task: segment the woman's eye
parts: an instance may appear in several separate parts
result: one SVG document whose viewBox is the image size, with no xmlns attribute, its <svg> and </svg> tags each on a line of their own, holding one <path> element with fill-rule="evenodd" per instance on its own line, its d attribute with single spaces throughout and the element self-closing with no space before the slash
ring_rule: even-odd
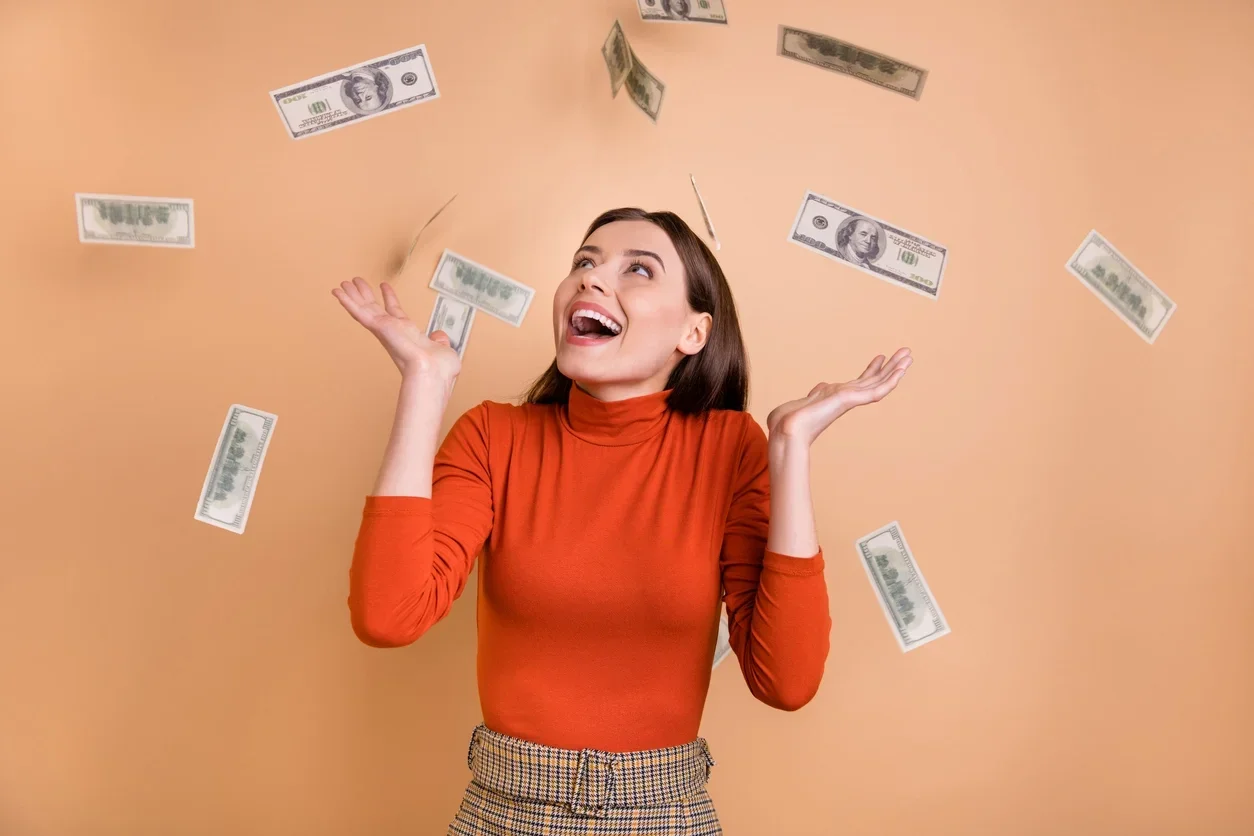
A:
<svg viewBox="0 0 1254 836">
<path fill-rule="evenodd" d="M 575 264 L 576 269 L 582 268 L 585 264 L 589 265 L 593 264 L 590 258 L 585 257 L 579 259 Z"/>
<path fill-rule="evenodd" d="M 652 278 L 652 273 L 646 265 L 637 263 L 632 265 L 630 269 L 648 278 Z"/>
</svg>

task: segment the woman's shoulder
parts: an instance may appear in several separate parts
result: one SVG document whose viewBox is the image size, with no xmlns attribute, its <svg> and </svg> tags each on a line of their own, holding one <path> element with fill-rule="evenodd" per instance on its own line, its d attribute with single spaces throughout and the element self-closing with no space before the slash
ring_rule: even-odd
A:
<svg viewBox="0 0 1254 836">
<path fill-rule="evenodd" d="M 532 420 L 550 418 L 556 409 L 555 405 L 521 404 L 491 400 L 483 400 L 465 410 L 457 420 L 488 426 L 498 427 L 515 426 Z"/>
<path fill-rule="evenodd" d="M 762 427 L 748 411 L 728 409 L 710 409 L 697 416 L 688 416 L 693 428 L 705 435 L 718 439 L 721 445 L 737 451 L 766 442 L 766 437 Z"/>
</svg>

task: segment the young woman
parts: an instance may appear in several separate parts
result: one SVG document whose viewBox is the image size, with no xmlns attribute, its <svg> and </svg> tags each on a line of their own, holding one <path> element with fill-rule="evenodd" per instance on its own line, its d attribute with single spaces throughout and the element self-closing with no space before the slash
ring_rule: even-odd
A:
<svg viewBox="0 0 1254 836">
<path fill-rule="evenodd" d="M 727 607 L 731 643 L 751 693 L 772 707 L 790 711 L 804 706 L 817 692 L 829 647 L 830 613 L 809 488 L 809 446 L 840 414 L 892 392 L 912 361 L 907 349 L 875 358 L 857 380 L 824 384 L 770 412 L 765 433 L 746 411 L 747 362 L 730 288 L 712 252 L 674 213 L 618 208 L 593 221 L 552 301 L 556 359 L 517 405 L 485 401 L 458 417 L 437 451 L 439 429 L 461 362 L 442 331 L 430 338 L 404 313 L 391 286 L 381 283 L 382 305 L 360 277 L 331 291 L 343 306 L 383 344 L 402 374 L 393 430 L 373 492 L 367 496 L 350 571 L 349 605 L 354 632 L 368 646 L 397 648 L 414 642 L 450 611 L 482 549 L 477 594 L 477 674 L 483 720 L 472 732 L 468 758 L 473 777 L 447 833 L 480 836 L 547 834 L 722 834 L 706 785 L 713 759 L 699 731 L 723 601 Z"/>
</svg>

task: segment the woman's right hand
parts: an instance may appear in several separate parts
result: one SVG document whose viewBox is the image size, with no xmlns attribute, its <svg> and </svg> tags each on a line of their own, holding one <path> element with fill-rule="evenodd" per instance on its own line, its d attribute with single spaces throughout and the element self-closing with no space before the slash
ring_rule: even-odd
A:
<svg viewBox="0 0 1254 836">
<path fill-rule="evenodd" d="M 405 314 L 393 289 L 386 281 L 380 283 L 380 292 L 384 302 L 380 304 L 367 282 L 358 276 L 350 282 L 345 281 L 331 291 L 348 312 L 380 341 L 404 377 L 418 377 L 433 376 L 447 383 L 453 383 L 460 371 L 461 361 L 457 351 L 451 348 L 448 335 L 442 331 L 435 331 L 429 339 L 423 330 Z"/>
</svg>

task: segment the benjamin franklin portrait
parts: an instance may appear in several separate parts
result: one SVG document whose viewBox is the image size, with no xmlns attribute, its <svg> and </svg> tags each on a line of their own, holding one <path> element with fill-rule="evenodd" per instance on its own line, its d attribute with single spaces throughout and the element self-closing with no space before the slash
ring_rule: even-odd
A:
<svg viewBox="0 0 1254 836">
<path fill-rule="evenodd" d="M 865 266 L 878 260 L 884 250 L 885 234 L 879 224 L 869 218 L 855 215 L 844 220 L 837 229 L 836 238 L 836 255 L 853 263 Z"/>
<path fill-rule="evenodd" d="M 670 16 L 686 19 L 690 16 L 691 10 L 691 3 L 687 0 L 662 0 L 662 9 Z"/>
<path fill-rule="evenodd" d="M 391 82 L 385 73 L 379 70 L 370 68 L 360 68 L 351 72 L 341 85 L 341 94 L 345 104 L 352 111 L 359 114 L 375 113 L 386 107 L 391 101 Z"/>
</svg>

